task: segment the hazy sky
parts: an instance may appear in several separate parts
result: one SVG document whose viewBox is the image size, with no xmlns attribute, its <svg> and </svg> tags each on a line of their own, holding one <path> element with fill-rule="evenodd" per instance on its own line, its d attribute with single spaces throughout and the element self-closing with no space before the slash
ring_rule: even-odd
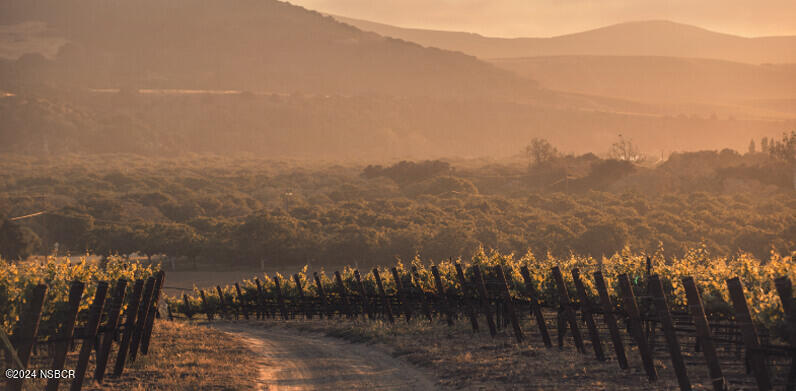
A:
<svg viewBox="0 0 796 391">
<path fill-rule="evenodd" d="M 696 25 L 717 31 L 746 36 L 781 35 L 796 35 L 796 0 L 552 0 L 293 0 L 290 2 L 318 11 L 402 26 L 446 30 L 467 31 L 492 36 L 548 36 L 566 34 L 626 21 L 661 19 Z"/>
</svg>

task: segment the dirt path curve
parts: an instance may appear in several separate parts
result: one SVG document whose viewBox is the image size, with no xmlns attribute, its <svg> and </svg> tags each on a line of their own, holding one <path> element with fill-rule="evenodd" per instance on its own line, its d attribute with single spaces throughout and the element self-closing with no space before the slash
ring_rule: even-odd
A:
<svg viewBox="0 0 796 391">
<path fill-rule="evenodd" d="M 241 340 L 263 359 L 253 365 L 259 366 L 260 378 L 260 390 L 277 391 L 334 390 L 437 390 L 435 383 L 422 372 L 399 360 L 365 345 L 355 344 L 317 334 L 302 333 L 277 326 L 266 328 L 256 323 L 216 322 L 209 325 Z"/>
</svg>

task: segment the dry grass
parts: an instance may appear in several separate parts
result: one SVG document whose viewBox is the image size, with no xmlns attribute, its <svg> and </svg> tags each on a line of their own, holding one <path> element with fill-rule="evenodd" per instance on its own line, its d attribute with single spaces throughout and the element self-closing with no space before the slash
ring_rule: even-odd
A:
<svg viewBox="0 0 796 391">
<path fill-rule="evenodd" d="M 538 335 L 531 333 L 532 325 L 523 324 L 529 340 L 521 344 L 515 343 L 511 334 L 504 329 L 493 340 L 486 331 L 474 335 L 466 322 L 460 321 L 450 328 L 442 322 L 413 321 L 408 324 L 402 320 L 393 325 L 379 321 L 317 320 L 301 320 L 285 321 L 269 320 L 258 323 L 265 327 L 284 327 L 302 332 L 320 333 L 352 342 L 366 344 L 418 367 L 436 379 L 441 389 L 494 390 L 678 390 L 666 353 L 656 353 L 656 364 L 660 377 L 656 383 L 649 383 L 639 361 L 637 350 L 628 349 L 631 369 L 622 371 L 614 360 L 600 362 L 594 359 L 587 343 L 588 354 L 577 353 L 568 338 L 564 350 L 544 348 Z M 87 379 L 84 390 L 252 390 L 256 388 L 256 366 L 238 365 L 258 360 L 257 355 L 239 341 L 211 328 L 203 327 L 201 323 L 157 321 L 149 356 L 142 356 L 127 368 L 122 379 L 109 378 L 100 386 Z M 704 382 L 706 374 L 689 365 L 693 390 L 711 389 Z M 67 368 L 73 368 L 77 353 L 72 353 Z M 27 389 L 41 389 L 44 383 L 34 382 Z M 93 371 L 93 357 L 88 374 Z"/>
<path fill-rule="evenodd" d="M 94 355 L 92 355 L 83 390 L 129 391 L 149 391 L 212 390 L 217 391 L 254 390 L 257 377 L 256 370 L 240 363 L 256 359 L 256 355 L 240 342 L 219 331 L 186 322 L 172 322 L 159 320 L 155 325 L 148 356 L 139 355 L 136 361 L 128 365 L 122 378 L 107 377 L 101 386 L 93 382 Z M 42 390 L 45 383 L 41 381 L 26 383 L 26 390 Z M 70 353 L 66 368 L 72 369 L 76 366 L 77 351 Z M 34 362 L 31 368 L 46 368 L 49 362 Z M 116 353 L 114 350 L 110 359 L 108 373 L 112 372 Z M 62 381 L 59 389 L 68 389 L 67 381 Z"/>
<path fill-rule="evenodd" d="M 588 354 L 579 354 L 568 339 L 563 350 L 545 348 L 538 336 L 528 335 L 530 341 L 516 345 L 511 335 L 503 331 L 493 340 L 485 330 L 478 334 L 473 334 L 467 322 L 459 322 L 451 329 L 443 323 L 422 321 L 401 322 L 391 325 L 380 322 L 369 322 L 337 320 L 291 321 L 288 327 L 311 332 L 320 332 L 354 342 L 372 344 L 375 349 L 382 349 L 413 364 L 424 367 L 438 379 L 440 386 L 447 389 L 502 390 L 679 390 L 666 353 L 658 353 L 656 363 L 660 377 L 656 383 L 649 383 L 643 370 L 636 350 L 628 350 L 631 369 L 622 371 L 614 360 L 603 362 L 595 360 L 587 344 Z M 707 377 L 698 372 L 691 375 L 693 390 L 710 389 L 708 385 L 693 380 Z M 531 325 L 526 325 L 523 330 L 530 330 Z"/>
</svg>

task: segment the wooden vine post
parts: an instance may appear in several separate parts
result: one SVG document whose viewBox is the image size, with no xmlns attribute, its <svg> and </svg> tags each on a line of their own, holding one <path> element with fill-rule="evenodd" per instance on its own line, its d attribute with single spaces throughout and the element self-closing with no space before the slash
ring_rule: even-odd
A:
<svg viewBox="0 0 796 391">
<path fill-rule="evenodd" d="M 496 325 L 491 312 L 491 307 L 489 304 L 489 299 L 484 280 L 478 265 L 472 265 L 471 268 L 473 272 L 473 281 L 477 288 L 479 295 L 479 300 L 481 309 L 485 316 L 487 321 L 491 336 L 495 337 L 497 333 Z"/>
<path fill-rule="evenodd" d="M 525 293 L 529 300 L 530 304 L 530 311 L 534 316 L 540 333 L 543 339 L 545 346 L 549 348 L 552 347 L 552 344 L 547 327 L 538 298 L 539 297 L 532 280 L 527 266 L 522 266 L 520 271 L 525 285 Z"/>
<path fill-rule="evenodd" d="M 518 343 L 522 342 L 524 338 L 513 304 L 513 299 L 511 295 L 506 277 L 501 265 L 494 266 L 494 271 L 500 284 L 500 289 L 503 295 L 506 309 L 514 331 L 515 338 Z"/>
<path fill-rule="evenodd" d="M 73 338 L 75 325 L 79 309 L 82 296 L 85 286 L 81 281 L 73 281 L 70 286 L 68 304 L 68 308 L 63 322 L 56 336 L 56 341 L 53 363 L 51 367 L 54 371 L 58 371 L 63 370 L 70 342 Z M 60 382 L 60 378 L 49 378 L 46 388 L 47 391 L 57 391 Z"/>
<path fill-rule="evenodd" d="M 787 390 L 790 391 L 796 390 L 796 304 L 794 306 L 792 285 L 788 277 L 785 276 L 775 279 L 775 286 L 782 303 L 786 325 L 788 331 L 787 338 L 790 345 L 793 350 L 791 356 L 791 367 L 788 377 Z"/>
<path fill-rule="evenodd" d="M 396 267 L 392 267 L 391 271 L 396 288 L 398 296 L 401 302 L 401 306 L 405 315 L 405 318 L 407 323 L 411 321 L 412 313 L 410 304 L 402 283 L 401 277 Z"/>
<path fill-rule="evenodd" d="M 162 287 L 165 279 L 165 275 L 163 271 L 159 271 L 156 275 L 156 279 L 153 297 L 149 306 L 145 327 L 142 338 L 141 349 L 142 354 L 147 355 L 155 318 L 159 315 L 158 308 Z"/>
<path fill-rule="evenodd" d="M 186 316 L 188 319 L 192 319 L 192 317 L 194 313 L 190 305 L 190 301 L 187 294 L 183 292 L 183 304 L 185 308 L 184 312 Z"/>
<path fill-rule="evenodd" d="M 440 305 L 439 312 L 444 312 L 446 316 L 447 325 L 450 327 L 454 325 L 453 318 L 452 310 L 450 304 L 440 277 L 439 271 L 436 265 L 430 267 L 431 269 L 436 287 Z"/>
<path fill-rule="evenodd" d="M 421 303 L 421 307 L 427 318 L 430 322 L 432 319 L 432 315 L 431 311 L 425 291 L 422 286 L 422 281 L 416 266 L 412 266 L 411 268 L 414 284 L 419 293 L 418 295 L 420 299 Z"/>
<path fill-rule="evenodd" d="M 280 279 L 278 275 L 274 275 L 273 280 L 274 278 L 275 287 L 277 298 L 277 300 L 283 320 L 289 320 L 289 316 L 286 307 L 283 294 L 282 292 Z"/>
<path fill-rule="evenodd" d="M 730 296 L 735 312 L 736 320 L 741 328 L 741 332 L 745 347 L 750 360 L 751 367 L 757 384 L 760 391 L 767 391 L 772 389 L 769 372 L 766 363 L 765 354 L 761 349 L 759 339 L 756 328 L 753 322 L 743 290 L 742 284 L 739 278 L 735 277 L 726 281 Z"/>
<path fill-rule="evenodd" d="M 629 318 L 631 331 L 633 337 L 639 349 L 645 371 L 650 382 L 656 381 L 658 377 L 654 364 L 649 346 L 641 324 L 641 317 L 631 283 L 627 274 L 620 274 L 618 278 L 623 299 L 623 307 Z"/>
<path fill-rule="evenodd" d="M 571 272 L 579 299 L 583 316 L 588 328 L 590 337 L 596 358 L 600 361 L 605 361 L 605 356 L 603 350 L 602 345 L 597 327 L 593 317 L 593 306 L 589 298 L 581 278 L 580 272 L 578 268 L 574 268 Z"/>
<path fill-rule="evenodd" d="M 646 256 L 645 259 L 646 264 L 645 271 L 645 277 L 643 281 L 646 283 L 646 295 L 642 299 L 642 303 L 652 303 L 651 299 L 652 295 L 650 290 L 649 281 L 652 274 L 653 268 L 652 259 L 650 256 Z M 643 322 L 643 329 L 646 337 L 648 341 L 653 341 L 655 334 L 655 324 L 654 320 L 647 320 Z M 651 351 L 654 355 L 654 348 L 655 350 L 654 343 L 651 347 Z"/>
<path fill-rule="evenodd" d="M 598 271 L 593 273 L 596 288 L 598 292 L 600 299 L 604 321 L 608 327 L 614 349 L 620 368 L 625 369 L 629 368 L 623 341 L 614 315 L 614 306 L 608 293 L 605 281 L 601 271 Z"/>
<path fill-rule="evenodd" d="M 257 298 L 256 302 L 257 308 L 256 315 L 257 319 L 265 319 L 265 314 L 266 314 L 264 302 L 264 294 L 261 282 L 258 277 L 254 279 L 256 285 L 257 293 Z"/>
<path fill-rule="evenodd" d="M 124 302 L 127 284 L 127 280 L 123 279 L 118 279 L 113 294 L 111 305 L 107 312 L 106 332 L 103 337 L 101 345 L 98 346 L 94 375 L 94 379 L 97 383 L 101 384 L 103 380 L 107 363 L 111 350 L 115 332 L 117 328 L 121 310 Z"/>
<path fill-rule="evenodd" d="M 353 314 L 350 304 L 347 292 L 340 273 L 339 271 L 334 271 L 335 278 L 338 294 L 342 300 L 343 311 L 347 318 L 351 318 Z"/>
<path fill-rule="evenodd" d="M 244 319 L 248 320 L 249 319 L 249 315 L 246 301 L 240 287 L 238 282 L 235 282 L 235 287 L 238 300 L 242 312 L 244 316 Z"/>
<path fill-rule="evenodd" d="M 89 310 L 89 318 L 84 330 L 82 343 L 75 372 L 75 377 L 72 382 L 70 388 L 71 391 L 80 391 L 82 386 L 92 350 L 94 347 L 94 343 L 100 323 L 108 287 L 107 282 L 99 282 L 97 286 L 93 302 Z"/>
<path fill-rule="evenodd" d="M 208 321 L 212 321 L 213 319 L 213 315 L 208 303 L 204 290 L 200 290 L 200 296 L 202 303 L 202 309 L 205 313 Z"/>
<path fill-rule="evenodd" d="M 474 301 L 474 296 L 471 287 L 467 282 L 461 265 L 459 262 L 455 262 L 455 267 L 458 280 L 462 290 L 464 301 L 464 305 L 471 323 L 471 325 L 473 332 L 479 332 L 479 327 L 473 301 Z"/>
<path fill-rule="evenodd" d="M 390 323 L 394 323 L 394 319 L 390 302 L 387 296 L 384 288 L 377 268 L 374 268 L 372 271 L 382 300 L 384 312 L 387 318 Z"/>
<path fill-rule="evenodd" d="M 140 304 L 142 300 L 142 296 L 144 288 L 144 280 L 139 279 L 134 283 L 133 292 L 128 301 L 125 319 L 124 329 L 115 363 L 113 376 L 118 377 L 122 375 L 132 338 Z"/>
<path fill-rule="evenodd" d="M 18 369 L 26 369 L 36 340 L 43 306 L 47 291 L 47 285 L 40 284 L 34 287 L 29 298 L 28 306 L 26 306 L 25 311 L 20 317 L 21 318 L 15 335 L 17 342 L 17 355 L 23 367 Z M 9 391 L 17 391 L 22 389 L 24 379 L 8 377 L 7 382 Z"/>
<path fill-rule="evenodd" d="M 223 291 L 219 285 L 217 285 L 216 288 L 217 293 L 219 297 L 220 314 L 220 318 L 222 319 L 226 318 L 227 311 L 227 307 Z"/>
<path fill-rule="evenodd" d="M 363 319 L 366 315 L 368 319 L 373 319 L 373 315 L 370 310 L 369 300 L 366 289 L 362 281 L 361 276 L 358 270 L 354 270 L 354 274 L 361 301 L 362 307 Z"/>
<path fill-rule="evenodd" d="M 328 307 L 327 299 L 326 296 L 321 279 L 317 272 L 314 272 L 313 276 L 316 284 L 316 288 L 317 292 L 320 302 L 321 307 L 319 311 L 319 318 L 323 318 L 324 311 L 327 313 L 328 318 L 331 318 L 331 311 Z"/>
<path fill-rule="evenodd" d="M 658 275 L 653 274 L 649 276 L 648 283 L 649 291 L 653 297 L 653 301 L 658 320 L 662 326 L 667 345 L 680 389 L 686 391 L 691 390 L 691 385 L 687 373 L 685 364 L 669 309 L 662 283 Z"/>
<path fill-rule="evenodd" d="M 727 385 L 720 366 L 711 331 L 704 309 L 700 294 L 692 277 L 684 277 L 682 280 L 686 295 L 687 302 L 695 327 L 698 341 L 706 361 L 714 391 L 727 391 Z"/>
<path fill-rule="evenodd" d="M 563 315 L 569 324 L 577 350 L 582 353 L 585 353 L 585 349 L 574 309 L 572 305 L 564 279 L 559 267 L 555 265 L 551 270 L 558 289 L 560 303 L 562 307 Z M 559 344 L 562 344 L 562 340 L 559 336 Z"/>
<path fill-rule="evenodd" d="M 154 295 L 155 281 L 155 277 L 149 277 L 146 281 L 142 299 L 138 311 L 135 328 L 134 329 L 130 347 L 129 357 L 130 361 L 135 361 L 140 345 L 149 312 L 149 307 L 152 301 Z"/>
<path fill-rule="evenodd" d="M 298 304 L 301 312 L 304 312 L 306 318 L 311 320 L 311 314 L 308 303 L 307 303 L 303 288 L 299 274 L 294 274 L 293 279 L 299 296 L 299 300 Z"/>
</svg>

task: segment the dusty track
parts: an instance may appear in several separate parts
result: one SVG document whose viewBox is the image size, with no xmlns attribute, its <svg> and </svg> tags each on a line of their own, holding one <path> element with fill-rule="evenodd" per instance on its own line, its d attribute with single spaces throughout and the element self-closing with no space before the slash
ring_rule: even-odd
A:
<svg viewBox="0 0 796 391">
<path fill-rule="evenodd" d="M 258 383 L 261 390 L 275 391 L 334 390 L 436 390 L 435 382 L 423 373 L 403 362 L 371 347 L 364 345 L 354 344 L 316 334 L 302 333 L 281 327 L 265 327 L 256 323 L 216 322 L 210 325 L 242 341 L 261 357 L 260 361 L 250 364 L 259 366 L 260 379 Z"/>
</svg>

